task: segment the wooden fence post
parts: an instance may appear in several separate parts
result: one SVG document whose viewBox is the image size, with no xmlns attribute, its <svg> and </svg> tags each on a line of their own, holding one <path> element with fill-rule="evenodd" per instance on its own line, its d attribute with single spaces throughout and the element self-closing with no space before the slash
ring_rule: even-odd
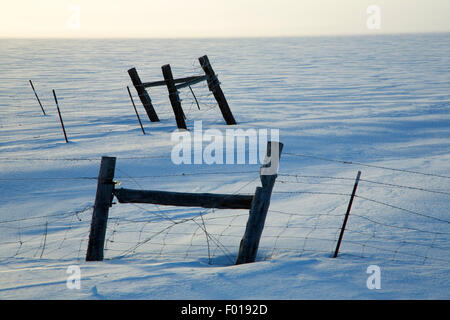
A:
<svg viewBox="0 0 450 320">
<path fill-rule="evenodd" d="M 113 179 L 115 171 L 116 157 L 102 157 L 101 162 L 98 179 L 97 189 L 93 213 L 86 257 L 86 261 L 103 261 L 103 254 L 109 209 L 112 204 L 114 185 Z"/>
<path fill-rule="evenodd" d="M 155 111 L 151 101 L 150 97 L 143 84 L 135 68 L 133 68 L 128 70 L 128 73 L 136 90 L 141 101 L 151 122 L 158 122 L 160 121 Z"/>
<path fill-rule="evenodd" d="M 218 81 L 216 74 L 214 72 L 207 56 L 206 55 L 199 58 L 199 62 L 205 73 L 207 77 L 208 88 L 213 94 L 217 102 L 222 113 L 224 119 L 228 125 L 235 125 L 236 122 L 230 109 L 226 99 Z"/>
<path fill-rule="evenodd" d="M 162 66 L 162 71 L 169 93 L 169 97 L 175 117 L 178 129 L 187 129 L 185 121 L 185 116 L 181 104 L 178 93 L 173 76 L 170 65 L 168 64 Z"/>
<path fill-rule="evenodd" d="M 267 145 L 266 157 L 262 166 L 260 176 L 262 184 L 262 187 L 257 187 L 251 206 L 249 217 L 246 227 L 245 233 L 240 243 L 240 247 L 237 259 L 236 264 L 250 263 L 255 261 L 268 210 L 270 203 L 270 199 L 277 174 L 278 166 L 281 155 L 283 144 L 279 142 L 273 142 L 269 141 Z"/>
</svg>

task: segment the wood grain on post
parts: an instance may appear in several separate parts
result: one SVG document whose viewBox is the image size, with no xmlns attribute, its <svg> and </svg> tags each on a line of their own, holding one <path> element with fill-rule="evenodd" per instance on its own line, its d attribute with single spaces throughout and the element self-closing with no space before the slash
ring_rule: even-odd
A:
<svg viewBox="0 0 450 320">
<path fill-rule="evenodd" d="M 155 111 L 151 101 L 150 97 L 143 84 L 135 68 L 133 68 L 128 70 L 128 73 L 136 90 L 141 101 L 151 122 L 158 122 L 160 121 Z"/>
<path fill-rule="evenodd" d="M 204 71 L 207 78 L 208 86 L 209 89 L 213 94 L 218 104 L 224 119 L 228 125 L 235 125 L 236 122 L 227 101 L 221 88 L 219 82 L 215 73 L 211 65 L 207 56 L 206 55 L 199 58 L 200 65 Z"/>
<path fill-rule="evenodd" d="M 93 213 L 86 257 L 86 261 L 102 261 L 103 257 L 104 245 L 108 219 L 109 209 L 112 204 L 114 185 L 113 179 L 115 171 L 116 157 L 102 157 L 101 162 L 98 179 L 97 189 Z"/>
<path fill-rule="evenodd" d="M 168 89 L 170 102 L 174 113 L 176 122 L 179 129 L 187 129 L 185 121 L 185 116 L 181 104 L 176 86 L 174 81 L 173 76 L 170 65 L 166 64 L 161 67 L 164 78 Z"/>
<path fill-rule="evenodd" d="M 269 141 L 267 145 L 266 157 L 261 168 L 261 177 L 262 187 L 257 187 L 250 209 L 249 217 L 244 235 L 240 243 L 240 246 L 236 264 L 250 263 L 255 261 L 257 254 L 260 240 L 264 227 L 267 214 L 269 208 L 271 195 L 277 175 L 278 166 L 283 146 L 282 143 Z"/>
<path fill-rule="evenodd" d="M 239 195 L 200 193 L 189 193 L 147 190 L 136 190 L 120 188 L 114 190 L 114 194 L 120 203 L 142 203 L 177 206 L 198 207 L 208 208 L 227 209 L 250 209 L 253 197 L 253 195 Z"/>
</svg>

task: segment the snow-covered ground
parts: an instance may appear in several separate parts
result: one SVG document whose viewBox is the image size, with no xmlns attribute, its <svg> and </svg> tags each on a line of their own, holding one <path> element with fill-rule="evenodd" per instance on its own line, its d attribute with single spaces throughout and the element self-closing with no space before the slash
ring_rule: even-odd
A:
<svg viewBox="0 0 450 320">
<path fill-rule="evenodd" d="M 450 295 L 449 266 L 450 134 L 450 34 L 424 35 L 261 39 L 146 40 L 0 40 L 0 299 L 43 299 L 448 299 Z M 259 184 L 259 164 L 224 165 L 174 165 L 171 160 L 171 134 L 176 127 L 165 87 L 149 89 L 161 123 L 150 123 L 132 87 L 131 89 L 147 133 L 142 135 L 125 87 L 131 84 L 126 70 L 135 66 L 144 82 L 162 79 L 160 66 L 170 62 L 175 77 L 202 74 L 196 58 L 208 54 L 240 129 L 278 129 L 284 149 L 256 264 L 233 265 L 248 216 L 248 210 L 218 210 L 115 203 L 110 210 L 104 262 L 84 262 L 101 155 L 117 156 L 116 177 L 124 188 L 200 192 L 253 194 Z M 199 111 L 188 88 L 179 92 L 190 129 L 200 119 L 204 129 L 228 129 L 204 82 L 193 87 L 200 104 Z M 362 173 L 338 259 L 331 259 L 358 169 Z M 81 267 L 81 289 L 67 288 L 68 266 Z M 374 265 L 380 268 L 381 289 L 369 289 L 367 269 Z M 51 90 L 56 92 L 70 143 L 65 144 Z M 32 79 L 48 116 L 43 116 L 27 80 Z"/>
</svg>

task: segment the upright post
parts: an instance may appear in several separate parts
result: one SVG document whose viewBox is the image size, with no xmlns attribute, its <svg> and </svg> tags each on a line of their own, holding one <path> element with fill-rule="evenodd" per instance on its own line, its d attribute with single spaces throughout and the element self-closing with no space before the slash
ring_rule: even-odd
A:
<svg viewBox="0 0 450 320">
<path fill-rule="evenodd" d="M 137 117 L 141 128 L 144 135 L 145 135 L 145 131 L 142 124 L 141 120 L 136 107 L 134 101 L 134 100 L 130 91 L 129 87 L 127 85 L 127 90 L 129 94 L 131 101 Z"/>
<path fill-rule="evenodd" d="M 128 73 L 136 90 L 141 101 L 151 122 L 159 122 L 159 119 L 155 111 L 151 101 L 150 97 L 143 84 L 135 68 L 133 68 L 128 70 Z"/>
<path fill-rule="evenodd" d="M 59 117 L 62 128 L 64 135 L 66 143 L 68 143 L 68 139 L 66 133 L 63 121 L 61 115 L 57 98 L 55 92 L 55 90 L 52 90 L 53 92 L 54 99 L 56 104 Z"/>
<path fill-rule="evenodd" d="M 223 92 L 220 86 L 220 84 L 207 56 L 206 55 L 199 58 L 200 64 L 206 75 L 209 90 L 212 92 L 218 104 L 225 121 L 226 121 L 227 125 L 235 125 L 236 123 Z"/>
<path fill-rule="evenodd" d="M 29 82 L 31 86 L 37 100 L 43 113 L 43 115 L 46 115 L 45 111 L 38 96 L 36 92 L 33 84 L 31 80 L 29 80 Z"/>
<path fill-rule="evenodd" d="M 246 227 L 245 233 L 240 243 L 240 247 L 237 259 L 236 264 L 250 263 L 256 260 L 257 253 L 261 236 L 264 228 L 265 221 L 270 203 L 270 199 L 275 181 L 277 176 L 278 167 L 283 145 L 282 143 L 269 141 L 267 145 L 267 149 L 265 159 L 261 169 L 260 176 L 262 184 L 262 187 L 257 187 L 251 206 L 249 217 Z"/>
<path fill-rule="evenodd" d="M 335 259 L 338 255 L 339 250 L 344 233 L 345 229 L 348 219 L 352 205 L 356 192 L 360 178 L 361 174 L 361 171 L 358 171 L 354 186 L 345 216 L 343 224 L 341 229 L 340 234 L 335 251 L 333 257 Z"/>
<path fill-rule="evenodd" d="M 98 178 L 97 190 L 92 218 L 88 245 L 86 257 L 86 261 L 103 261 L 103 254 L 106 230 L 109 211 L 109 208 L 112 204 L 114 185 L 113 179 L 115 171 L 116 157 L 102 157 Z"/>
<path fill-rule="evenodd" d="M 187 129 L 185 121 L 185 117 L 182 108 L 178 92 L 174 81 L 173 76 L 170 65 L 168 64 L 162 66 L 162 71 L 169 93 L 169 97 L 175 117 L 178 129 Z"/>
</svg>

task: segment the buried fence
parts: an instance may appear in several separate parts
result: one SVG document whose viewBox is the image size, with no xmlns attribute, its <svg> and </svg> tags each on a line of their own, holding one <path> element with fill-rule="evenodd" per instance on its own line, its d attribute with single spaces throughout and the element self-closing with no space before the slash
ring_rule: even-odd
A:
<svg viewBox="0 0 450 320">
<path fill-rule="evenodd" d="M 358 257 L 411 263 L 411 265 L 426 264 L 448 264 L 450 260 L 450 223 L 444 213 L 432 208 L 434 202 L 448 203 L 449 192 L 441 188 L 427 188 L 420 184 L 412 185 L 372 177 L 367 179 L 362 173 L 354 199 L 353 208 L 349 215 L 339 253 L 338 260 Z M 153 257 L 159 259 L 205 259 L 212 264 L 236 264 L 242 239 L 248 226 L 249 210 L 167 206 L 159 204 L 128 203 L 112 206 L 105 231 L 104 250 L 106 259 Z M 268 208 L 264 226 L 258 249 L 258 260 L 270 259 L 285 253 L 297 255 L 316 254 L 332 257 L 338 242 L 355 178 L 291 172 L 279 172 L 271 195 L 272 205 Z M 5 259 L 45 259 L 49 261 L 71 259 L 85 259 L 94 204 L 86 203 L 75 210 L 59 211 L 50 214 L 0 220 L 1 237 L 0 242 L 0 258 Z M 130 176 L 117 167 L 119 174 L 114 177 L 124 182 L 137 183 L 151 179 L 152 183 L 173 178 L 178 182 L 184 181 L 188 187 L 192 182 L 191 178 L 203 172 L 191 173 Z M 248 201 L 249 194 L 240 192 L 254 190 L 258 177 L 249 180 L 253 172 L 203 171 L 204 177 L 223 177 L 239 173 L 243 185 L 231 194 L 238 199 Z M 84 183 L 96 184 L 98 177 L 29 177 L 22 180 L 2 178 L 2 184 L 10 182 L 27 183 L 38 180 L 45 180 L 49 183 L 64 183 L 71 179 Z M 430 206 L 430 212 L 423 212 L 415 208 L 413 203 L 401 200 L 407 191 L 410 195 L 423 197 Z M 32 161 L 99 161 L 94 158 L 61 159 L 37 158 Z M 406 174 L 417 175 L 422 173 L 385 167 L 379 170 L 395 170 L 395 177 Z M 440 184 L 446 176 L 433 174 L 429 179 L 437 180 L 436 185 Z M 18 158 L 0 158 L 3 161 L 23 161 Z M 128 157 L 130 161 L 137 159 L 152 159 L 153 157 Z"/>
<path fill-rule="evenodd" d="M 271 194 L 277 175 L 279 159 L 283 147 L 282 143 L 268 141 L 265 158 L 260 170 L 261 187 L 257 187 L 254 196 L 242 195 L 200 193 L 185 193 L 149 190 L 115 189 L 114 184 L 114 178 L 116 157 L 103 157 L 100 168 L 97 191 L 95 201 L 88 247 L 86 255 L 86 261 L 102 261 L 109 210 L 114 196 L 122 203 L 143 203 L 163 205 L 210 208 L 221 209 L 251 209 L 246 229 L 241 242 L 236 264 L 248 263 L 255 261 L 270 201 Z"/>
<path fill-rule="evenodd" d="M 198 59 L 203 74 L 190 76 L 181 78 L 174 78 L 169 64 L 162 66 L 163 80 L 150 82 L 142 82 L 135 68 L 129 69 L 128 73 L 132 81 L 134 87 L 151 122 L 159 122 L 160 118 L 156 112 L 154 106 L 147 89 L 162 86 L 167 87 L 170 104 L 172 110 L 158 113 L 164 116 L 174 113 L 177 127 L 181 129 L 187 129 L 186 120 L 195 105 L 200 109 L 200 105 L 202 105 L 201 113 L 215 109 L 218 107 L 227 125 L 234 125 L 236 122 L 220 85 L 217 74 L 215 73 L 206 54 Z M 103 112 L 111 110 L 111 107 L 106 107 L 101 104 L 89 105 L 89 108 L 79 108 L 78 104 L 65 109 L 63 105 L 61 110 L 55 91 L 52 89 L 54 101 L 56 105 L 56 110 L 66 144 L 74 134 L 71 129 L 71 123 L 69 123 L 67 133 L 62 115 L 68 116 L 66 120 L 72 122 L 86 120 L 79 118 L 88 116 L 90 112 Z M 49 110 L 45 110 L 32 80 L 28 80 L 29 83 L 43 115 L 49 115 Z M 127 86 L 127 92 L 138 120 L 140 128 L 143 134 L 146 134 L 134 100 L 129 88 Z M 204 93 L 194 93 L 193 86 L 206 81 L 207 86 L 198 88 Z M 192 102 L 185 112 L 182 107 L 180 97 Z M 189 88 L 189 95 L 182 91 L 185 88 Z M 76 118 L 71 116 L 76 114 Z M 116 100 L 124 100 L 120 98 Z"/>
<path fill-rule="evenodd" d="M 150 96 L 146 88 L 161 86 L 167 86 L 170 101 L 177 125 L 178 129 L 188 129 L 185 122 L 186 116 L 182 108 L 181 101 L 178 90 L 184 88 L 188 87 L 193 95 L 198 107 L 198 102 L 191 87 L 193 85 L 201 82 L 206 81 L 210 92 L 214 95 L 224 119 L 228 125 L 234 125 L 236 122 L 223 92 L 220 86 L 220 83 L 213 69 L 207 56 L 206 55 L 199 58 L 200 64 L 205 74 L 201 76 L 192 76 L 181 78 L 174 78 L 172 73 L 171 66 L 168 64 L 161 66 L 164 80 L 151 82 L 142 82 L 137 72 L 136 68 L 129 69 L 128 73 L 130 77 L 138 95 L 151 122 L 158 122 L 160 121 L 152 103 Z"/>
</svg>

